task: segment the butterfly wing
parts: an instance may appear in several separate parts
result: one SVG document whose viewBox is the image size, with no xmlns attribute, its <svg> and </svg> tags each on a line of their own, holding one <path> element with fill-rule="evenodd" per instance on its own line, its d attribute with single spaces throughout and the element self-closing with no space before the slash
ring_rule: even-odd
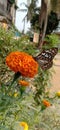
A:
<svg viewBox="0 0 60 130">
<path fill-rule="evenodd" d="M 58 48 L 56 47 L 54 47 L 49 50 L 49 51 L 52 55 L 52 60 L 58 52 Z"/>
<path fill-rule="evenodd" d="M 59 49 L 55 47 L 53 48 L 44 50 L 37 56 L 33 58 L 39 63 L 40 67 L 44 70 L 46 70 L 52 67 L 53 63 L 53 59 L 56 54 L 57 54 L 58 50 Z"/>
<path fill-rule="evenodd" d="M 53 61 L 49 62 L 44 61 L 44 63 L 40 61 L 40 63 L 39 64 L 42 70 L 46 70 L 52 67 L 53 63 Z"/>
<path fill-rule="evenodd" d="M 34 58 L 38 59 L 50 61 L 53 60 L 54 56 L 57 54 L 58 50 L 58 48 L 56 47 L 53 48 L 44 50 L 37 56 Z"/>
</svg>

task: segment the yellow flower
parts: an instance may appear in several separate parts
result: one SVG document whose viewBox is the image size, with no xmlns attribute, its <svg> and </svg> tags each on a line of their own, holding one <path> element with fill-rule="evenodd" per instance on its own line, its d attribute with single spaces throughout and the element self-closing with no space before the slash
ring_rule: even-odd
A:
<svg viewBox="0 0 60 130">
<path fill-rule="evenodd" d="M 25 128 L 24 129 L 24 130 L 28 130 L 28 124 L 25 122 L 20 122 L 19 125 Z"/>
<path fill-rule="evenodd" d="M 56 93 L 56 96 L 60 97 L 60 91 Z"/>
<path fill-rule="evenodd" d="M 46 101 L 48 100 L 43 100 L 43 104 L 47 107 L 51 106 L 50 102 Z"/>
<path fill-rule="evenodd" d="M 23 86 L 27 86 L 25 87 L 29 86 L 29 82 L 28 82 L 24 80 L 19 80 L 19 84 Z"/>
<path fill-rule="evenodd" d="M 18 95 L 18 93 L 16 91 L 14 94 L 14 97 L 17 97 Z"/>
</svg>

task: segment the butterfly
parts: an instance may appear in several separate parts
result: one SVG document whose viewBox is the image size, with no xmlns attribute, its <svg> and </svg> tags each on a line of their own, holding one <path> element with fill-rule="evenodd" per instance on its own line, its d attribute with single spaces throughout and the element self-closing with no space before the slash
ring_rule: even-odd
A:
<svg viewBox="0 0 60 130">
<path fill-rule="evenodd" d="M 58 51 L 58 48 L 56 47 L 55 47 L 48 49 L 44 50 L 39 54 L 35 57 L 32 57 L 39 63 L 40 67 L 44 70 L 46 70 L 52 67 L 53 64 L 53 60 Z"/>
</svg>

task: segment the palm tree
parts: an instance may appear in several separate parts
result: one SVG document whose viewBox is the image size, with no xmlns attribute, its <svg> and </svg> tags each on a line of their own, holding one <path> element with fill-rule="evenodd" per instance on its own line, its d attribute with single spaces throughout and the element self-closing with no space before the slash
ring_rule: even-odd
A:
<svg viewBox="0 0 60 130">
<path fill-rule="evenodd" d="M 22 11 L 27 13 L 26 14 L 24 18 L 23 17 L 24 25 L 23 24 L 24 28 L 25 30 L 25 19 L 27 19 L 27 23 L 29 20 L 30 22 L 32 18 L 35 13 L 36 8 L 36 4 L 38 0 L 30 0 L 28 3 L 28 0 L 27 0 L 27 4 L 24 3 L 24 2 L 20 4 L 20 6 L 23 5 L 25 6 L 25 9 L 18 9 L 18 11 Z M 24 30 L 23 31 L 24 33 Z"/>
</svg>

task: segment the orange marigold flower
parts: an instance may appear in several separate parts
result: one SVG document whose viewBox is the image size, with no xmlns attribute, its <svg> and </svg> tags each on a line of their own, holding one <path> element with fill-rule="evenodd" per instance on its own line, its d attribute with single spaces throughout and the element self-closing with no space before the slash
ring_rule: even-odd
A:
<svg viewBox="0 0 60 130">
<path fill-rule="evenodd" d="M 19 80 L 19 84 L 21 84 L 23 86 L 29 86 L 29 82 L 28 82 L 24 80 Z"/>
<path fill-rule="evenodd" d="M 6 62 L 7 64 L 10 68 L 12 70 L 15 72 L 19 72 L 24 76 L 32 78 L 33 77 L 37 74 L 38 70 L 38 63 L 34 60 L 32 56 L 24 52 L 20 52 L 16 51 L 18 52 L 13 52 L 9 54 L 6 58 Z"/>
<path fill-rule="evenodd" d="M 50 102 L 46 101 L 48 100 L 43 100 L 43 104 L 47 107 L 51 106 Z"/>
</svg>

